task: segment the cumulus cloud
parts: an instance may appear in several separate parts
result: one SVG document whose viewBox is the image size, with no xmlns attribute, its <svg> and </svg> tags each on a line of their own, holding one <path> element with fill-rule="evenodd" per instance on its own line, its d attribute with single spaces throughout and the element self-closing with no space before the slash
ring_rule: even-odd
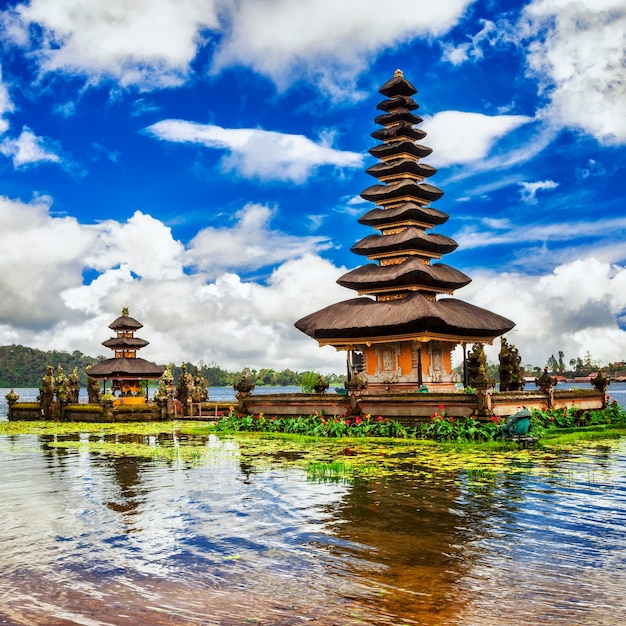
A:
<svg viewBox="0 0 626 626">
<path fill-rule="evenodd" d="M 290 235 L 270 228 L 270 224 L 275 212 L 273 208 L 258 204 L 249 204 L 235 214 L 235 223 L 229 227 L 218 228 L 208 227 L 201 230 L 188 244 L 188 262 L 196 268 L 212 275 L 225 271 L 241 270 L 250 271 L 272 266 L 290 259 L 330 247 L 330 242 L 324 237 L 312 236 L 306 237 Z"/>
<path fill-rule="evenodd" d="M 544 180 L 546 181 L 526 182 L 519 182 L 520 189 L 520 193 L 522 201 L 528 204 L 537 204 L 537 200 L 536 195 L 538 191 L 545 190 L 551 190 L 559 187 L 557 182 L 550 180 Z"/>
<path fill-rule="evenodd" d="M 303 78 L 312 80 L 323 90 L 339 99 L 349 97 L 355 76 L 364 70 L 373 57 L 385 48 L 422 37 L 430 38 L 443 35 L 461 19 L 471 0 L 448 0 L 435 3 L 422 3 L 417 11 L 413 0 L 392 0 L 386 3 L 383 11 L 378 0 L 310 0 L 306 3 L 288 2 L 281 0 L 258 0 L 257 2 L 229 3 L 229 24 L 214 58 L 214 69 L 218 70 L 227 66 L 242 65 L 271 78 L 281 88 Z"/>
<path fill-rule="evenodd" d="M 66 316 L 67 312 L 60 295 L 65 289 L 81 283 L 83 266 L 81 260 L 93 242 L 94 235 L 80 226 L 73 217 L 55 218 L 49 215 L 50 200 L 41 198 L 29 203 L 24 203 L 0 196 L 0 266 L 3 270 L 0 274 L 0 324 L 14 325 L 18 328 L 28 328 L 50 325 Z"/>
<path fill-rule="evenodd" d="M 188 251 L 173 237 L 169 228 L 151 216 L 138 211 L 123 224 L 110 220 L 88 226 L 68 217 L 52 217 L 49 198 L 40 198 L 28 203 L 0 197 L 0 266 L 4 269 L 0 277 L 0 343 L 19 343 L 44 349 L 71 349 L 95 356 L 106 351 L 99 344 L 109 336 L 108 325 L 125 305 L 146 325 L 145 338 L 151 343 L 144 356 L 160 362 L 204 359 L 236 370 L 244 366 L 342 371 L 342 357 L 332 349 L 320 350 L 316 343 L 293 327 L 295 320 L 330 303 L 351 296 L 334 282 L 344 272 L 314 252 L 325 243 L 321 238 L 294 238 L 269 228 L 272 211 L 266 207 L 245 206 L 231 230 L 202 231 Z M 276 265 L 264 283 L 243 280 L 236 270 L 267 266 Z M 210 243 L 223 240 L 234 247 L 210 250 Z M 203 267 L 192 274 L 186 268 L 191 261 Z M 84 280 L 84 274 L 96 270 L 96 278 Z"/>
<path fill-rule="evenodd" d="M 97 232 L 97 242 L 85 258 L 85 262 L 88 266 L 98 270 L 103 270 L 123 263 L 135 274 L 143 278 L 159 280 L 175 279 L 181 276 L 183 271 L 183 245 L 172 237 L 171 229 L 158 220 L 137 210 L 126 223 L 108 220 L 90 228 Z"/>
<path fill-rule="evenodd" d="M 222 161 L 222 167 L 226 170 L 235 171 L 240 175 L 247 178 L 258 178 L 262 180 L 277 180 L 301 183 L 308 179 L 320 166 L 333 166 L 339 168 L 356 168 L 362 166 L 363 156 L 357 153 L 333 149 L 325 136 L 317 143 L 302 135 L 296 135 L 258 129 L 226 129 L 215 125 L 194 123 L 182 120 L 163 120 L 146 128 L 146 132 L 159 139 L 172 142 L 201 144 L 207 147 L 229 151 Z"/>
<path fill-rule="evenodd" d="M 622 360 L 626 349 L 626 332 L 620 328 L 620 317 L 626 308 L 626 268 L 605 263 L 593 258 L 575 260 L 557 267 L 551 273 L 540 275 L 482 273 L 474 276 L 473 283 L 459 292 L 458 296 L 503 315 L 517 323 L 510 337 L 520 350 L 523 362 L 543 366 L 551 354 L 557 354 L 560 349 L 565 353 L 566 359 L 583 357 L 588 350 L 594 358 L 604 363 Z M 494 360 L 498 350 L 494 348 L 489 356 Z"/>
<path fill-rule="evenodd" d="M 423 5 L 417 12 L 413 0 L 391 0 L 382 12 L 376 0 L 345 0 L 339 3 L 328 0 L 311 0 L 305 4 L 280 0 L 259 0 L 252 2 L 225 0 L 93 0 L 87 4 L 81 0 L 32 0 L 1 13 L 5 35 L 17 45 L 31 49 L 43 73 L 60 71 L 85 77 L 92 84 L 111 77 L 125 87 L 133 85 L 145 90 L 180 85 L 192 74 L 191 64 L 209 40 L 215 46 L 212 67 L 214 73 L 231 66 L 244 66 L 269 78 L 282 89 L 302 79 L 312 81 L 322 91 L 337 99 L 355 97 L 355 80 L 373 58 L 389 46 L 409 42 L 419 37 L 431 38 L 443 35 L 460 21 L 472 0 L 447 0 Z"/>
<path fill-rule="evenodd" d="M 30 128 L 24 126 L 19 136 L 14 139 L 7 137 L 0 142 L 0 153 L 7 157 L 12 159 L 13 164 L 16 169 L 22 168 L 36 164 L 45 162 L 61 164 L 61 157 L 55 152 L 56 148 L 50 140 L 35 135 Z"/>
<path fill-rule="evenodd" d="M 355 296 L 335 282 L 346 270 L 320 257 L 313 248 L 289 248 L 264 283 L 243 279 L 236 271 L 223 269 L 213 275 L 206 271 L 184 272 L 185 252 L 164 224 L 138 211 L 124 225 L 109 221 L 94 225 L 81 225 L 75 219 L 51 217 L 49 200 L 42 198 L 27 204 L 1 197 L 0 274 L 0 341 L 44 348 L 76 349 L 93 356 L 105 352 L 99 344 L 110 335 L 107 326 L 125 305 L 145 326 L 141 334 L 150 342 L 144 356 L 157 362 L 212 361 L 233 370 L 244 366 L 343 371 L 343 355 L 330 348 L 320 349 L 314 341 L 294 328 L 294 321 L 331 303 Z M 511 335 L 526 362 L 543 365 L 550 354 L 563 350 L 570 359 L 591 351 L 594 358 L 604 361 L 621 359 L 626 349 L 626 334 L 619 326 L 626 310 L 626 268 L 592 258 L 562 264 L 542 275 L 475 273 L 473 282 L 455 295 L 508 317 L 518 324 Z M 268 211 L 249 206 L 233 227 L 238 251 L 255 245 L 254 232 L 259 229 L 268 237 L 267 248 L 282 247 L 281 235 L 268 229 Z M 98 277 L 87 282 L 83 278 L 84 270 L 98 267 Z M 491 223 L 492 228 L 506 229 L 508 225 L 500 220 Z M 216 241 L 230 233 L 226 230 L 212 233 Z"/>
<path fill-rule="evenodd" d="M 21 46 L 31 45 L 43 73 L 61 71 L 85 76 L 91 81 L 98 81 L 103 78 L 115 78 L 123 86 L 134 85 L 147 89 L 181 84 L 189 76 L 191 63 L 207 29 L 217 29 L 216 0 L 91 0 L 88 4 L 81 0 L 32 0 L 28 4 L 22 3 L 3 14 L 2 19 L 8 37 Z"/>
<path fill-rule="evenodd" d="M 465 164 L 484 159 L 499 139 L 508 133 L 532 121 L 531 117 L 520 115 L 509 115 L 489 116 L 485 114 L 450 110 L 441 112 L 431 117 L 425 116 L 422 128 L 429 134 L 426 143 L 436 148 L 428 161 L 438 166 L 443 166 L 455 164 Z"/>
<path fill-rule="evenodd" d="M 626 143 L 626 117 L 623 113 L 626 100 L 626 73 L 625 54 L 626 8 L 622 0 L 534 0 L 524 10 L 523 34 L 532 37 L 527 58 L 529 72 L 539 80 L 540 87 L 550 101 L 544 114 L 557 124 L 581 129 L 597 138 L 601 143 L 617 145 Z M 536 38 L 536 33 L 543 33 L 542 38 Z"/>
</svg>

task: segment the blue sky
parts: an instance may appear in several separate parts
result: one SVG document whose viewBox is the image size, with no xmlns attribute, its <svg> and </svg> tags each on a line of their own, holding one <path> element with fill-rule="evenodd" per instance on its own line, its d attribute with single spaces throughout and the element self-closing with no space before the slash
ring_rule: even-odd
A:
<svg viewBox="0 0 626 626">
<path fill-rule="evenodd" d="M 621 0 L 537 0 L 501 3 L 484 0 L 399 0 L 377 1 L 185 0 L 36 0 L 5 3 L 0 16 L 1 40 L 0 131 L 0 343 L 103 354 L 109 324 L 125 305 L 145 326 L 141 335 L 151 343 L 141 355 L 160 362 L 213 361 L 226 368 L 263 367 L 343 371 L 344 356 L 311 340 L 292 326 L 299 317 L 356 294 L 335 284 L 336 278 L 365 261 L 349 248 L 372 231 L 356 222 L 372 206 L 358 197 L 375 180 L 363 172 L 374 160 L 369 154 L 380 87 L 399 67 L 414 85 L 432 155 L 423 161 L 440 169 L 430 181 L 446 192 L 434 205 L 452 217 L 436 231 L 455 238 L 460 248 L 443 260 L 474 279 L 454 296 L 502 314 L 518 323 L 508 338 L 519 347 L 524 362 L 540 365 L 561 349 L 567 361 L 587 352 L 602 362 L 626 359 L 626 182 L 626 8 Z"/>
</svg>

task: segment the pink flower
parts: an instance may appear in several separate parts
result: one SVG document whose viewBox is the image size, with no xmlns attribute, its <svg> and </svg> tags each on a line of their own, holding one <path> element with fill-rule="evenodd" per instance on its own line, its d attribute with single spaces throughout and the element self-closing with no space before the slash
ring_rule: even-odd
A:
<svg viewBox="0 0 626 626">
<path fill-rule="evenodd" d="M 383 419 L 383 417 L 382 416 L 378 416 L 377 421 L 382 421 Z"/>
</svg>

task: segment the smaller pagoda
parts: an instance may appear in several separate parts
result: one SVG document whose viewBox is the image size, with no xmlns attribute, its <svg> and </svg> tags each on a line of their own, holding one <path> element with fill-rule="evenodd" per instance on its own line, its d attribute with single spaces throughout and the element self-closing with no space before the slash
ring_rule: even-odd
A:
<svg viewBox="0 0 626 626">
<path fill-rule="evenodd" d="M 148 345 L 148 341 L 135 336 L 135 332 L 144 327 L 141 323 L 129 316 L 129 308 L 123 308 L 122 315 L 113 321 L 108 327 L 115 332 L 115 336 L 101 343 L 114 351 L 114 358 L 107 359 L 93 366 L 88 369 L 88 376 L 94 379 L 103 381 L 104 391 L 107 387 L 107 381 L 111 381 L 110 392 L 117 397 L 116 402 L 126 404 L 144 404 L 147 400 L 148 389 L 146 385 L 141 385 L 147 381 L 159 379 L 165 368 L 137 356 L 137 351 Z"/>
</svg>

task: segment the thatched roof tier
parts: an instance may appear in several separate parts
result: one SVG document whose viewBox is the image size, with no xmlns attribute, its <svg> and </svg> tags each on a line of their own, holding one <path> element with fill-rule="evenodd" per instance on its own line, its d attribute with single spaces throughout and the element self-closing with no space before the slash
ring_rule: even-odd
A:
<svg viewBox="0 0 626 626">
<path fill-rule="evenodd" d="M 102 342 L 103 346 L 113 349 L 139 349 L 149 345 L 149 342 L 143 339 L 136 337 L 114 337 Z"/>
<path fill-rule="evenodd" d="M 409 175 L 421 179 L 434 175 L 437 171 L 437 169 L 429 165 L 421 163 L 412 158 L 400 158 L 394 160 L 377 163 L 366 169 L 367 173 L 381 180 L 385 180 L 404 175 Z"/>
<path fill-rule="evenodd" d="M 417 227 L 407 227 L 400 232 L 387 235 L 374 234 L 366 237 L 355 244 L 350 250 L 354 253 L 374 258 L 378 255 L 384 255 L 394 252 L 401 253 L 409 251 L 424 252 L 425 256 L 438 258 L 444 254 L 454 251 L 459 246 L 454 240 L 444 235 L 433 233 L 427 233 Z"/>
<path fill-rule="evenodd" d="M 383 111 L 390 111 L 402 108 L 412 111 L 418 109 L 419 105 L 413 98 L 406 96 L 397 96 L 392 99 L 384 100 L 378 104 L 376 108 Z"/>
<path fill-rule="evenodd" d="M 156 364 L 140 358 L 112 358 L 103 361 L 91 367 L 88 371 L 89 376 L 96 379 L 112 379 L 116 378 L 123 379 L 158 379 L 163 373 L 165 368 Z"/>
<path fill-rule="evenodd" d="M 374 157 L 384 161 L 395 158 L 404 157 L 422 158 L 432 154 L 432 149 L 421 144 L 417 144 L 413 141 L 404 139 L 391 141 L 372 147 L 367 151 Z"/>
<path fill-rule="evenodd" d="M 383 205 L 387 203 L 398 203 L 405 199 L 405 201 L 409 199 L 415 201 L 419 204 L 427 204 L 440 198 L 445 194 L 442 190 L 432 185 L 425 183 L 419 183 L 413 180 L 407 179 L 401 180 L 384 185 L 380 184 L 370 186 L 360 194 L 363 199 L 375 202 L 378 205 Z"/>
<path fill-rule="evenodd" d="M 117 331 L 134 331 L 139 329 L 143 327 L 143 325 L 135 319 L 127 315 L 122 315 L 112 322 L 109 326 L 110 329 Z"/>
<path fill-rule="evenodd" d="M 449 218 L 448 214 L 433 208 L 416 204 L 411 202 L 407 202 L 402 204 L 385 209 L 375 208 L 364 214 L 357 222 L 380 229 L 388 228 L 392 228 L 398 225 L 406 225 L 413 224 L 428 228 L 445 223 Z"/>
<path fill-rule="evenodd" d="M 357 291 L 361 293 L 383 293 L 386 291 L 411 290 L 416 291 L 421 290 L 438 293 L 449 293 L 470 283 L 471 279 L 466 275 L 448 265 L 441 263 L 429 265 L 414 257 L 409 257 L 401 263 L 381 266 L 376 264 L 368 264 L 357 268 L 341 276 L 336 282 L 340 285 Z"/>
<path fill-rule="evenodd" d="M 448 341 L 489 342 L 512 329 L 514 324 L 511 320 L 476 306 L 451 298 L 432 301 L 418 293 L 397 300 L 375 301 L 366 297 L 356 298 L 331 305 L 299 320 L 295 325 L 301 331 L 319 341 L 322 345 L 331 344 L 337 347 L 347 348 L 360 343 L 377 343 L 406 339 L 418 341 L 434 339 Z"/>
<path fill-rule="evenodd" d="M 379 93 L 389 98 L 393 98 L 397 96 L 412 96 L 417 93 L 417 89 L 406 79 L 403 76 L 401 71 L 396 71 L 394 77 L 388 81 L 379 89 Z"/>
<path fill-rule="evenodd" d="M 401 122 L 389 128 L 381 128 L 371 133 L 371 137 L 385 142 L 401 138 L 409 139 L 414 141 L 418 141 L 426 137 L 426 132 L 420 129 L 414 127 L 411 123 L 405 122 Z"/>
<path fill-rule="evenodd" d="M 417 115 L 412 113 L 407 109 L 399 107 L 398 108 L 380 115 L 375 118 L 374 122 L 386 127 L 401 122 L 412 124 L 419 124 L 423 122 L 423 118 Z"/>
</svg>

